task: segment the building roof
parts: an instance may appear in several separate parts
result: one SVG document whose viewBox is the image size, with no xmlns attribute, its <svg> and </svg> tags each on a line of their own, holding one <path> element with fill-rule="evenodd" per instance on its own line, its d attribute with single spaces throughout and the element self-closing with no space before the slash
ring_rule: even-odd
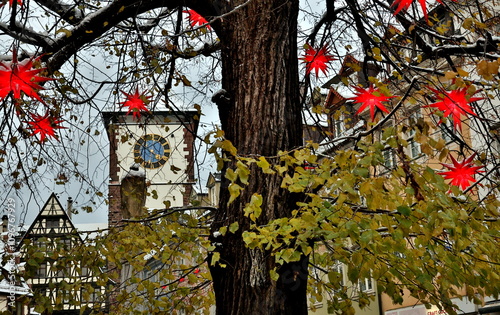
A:
<svg viewBox="0 0 500 315">
<path fill-rule="evenodd" d="M 38 237 L 52 236 L 53 237 L 65 237 L 77 231 L 75 227 L 64 208 L 63 208 L 56 195 L 53 192 L 31 225 L 23 236 L 18 246 L 22 244 L 24 239 Z M 47 224 L 50 220 L 59 220 L 59 223 L 57 227 L 48 227 Z M 77 239 L 81 242 L 83 241 L 78 233 Z"/>
<path fill-rule="evenodd" d="M 141 123 L 143 124 L 149 120 L 153 119 L 160 116 L 169 117 L 175 117 L 179 122 L 184 123 L 193 123 L 194 125 L 193 132 L 196 133 L 199 123 L 199 118 L 200 114 L 197 110 L 171 111 L 164 110 L 160 111 L 152 111 L 141 115 L 141 120 L 135 123 Z M 104 123 L 107 132 L 109 132 L 109 125 L 113 123 L 125 123 L 129 120 L 132 121 L 136 121 L 131 115 L 127 115 L 127 111 L 102 111 L 101 113 Z"/>
</svg>

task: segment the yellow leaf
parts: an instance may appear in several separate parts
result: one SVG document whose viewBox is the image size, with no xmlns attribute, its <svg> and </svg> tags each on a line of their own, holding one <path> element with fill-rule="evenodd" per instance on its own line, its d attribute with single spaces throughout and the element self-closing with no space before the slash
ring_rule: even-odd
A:
<svg viewBox="0 0 500 315">
<path fill-rule="evenodd" d="M 232 203 L 240 194 L 243 189 L 242 187 L 234 183 L 233 183 L 229 185 L 228 189 L 230 194 L 230 198 L 228 202 L 228 204 Z"/>
<path fill-rule="evenodd" d="M 492 61 L 491 62 L 484 60 L 483 60 L 477 63 L 477 70 L 478 74 L 482 76 L 485 80 L 493 80 L 493 75 L 494 75 L 498 74 L 499 70 L 499 64 L 498 60 Z"/>
<path fill-rule="evenodd" d="M 457 73 L 458 71 L 459 76 L 463 77 L 467 77 L 469 74 L 469 73 L 461 68 L 457 68 Z"/>
<path fill-rule="evenodd" d="M 264 173 L 271 174 L 275 173 L 271 168 L 270 170 L 270 165 L 268 161 L 263 157 L 259 157 L 259 161 L 256 164 L 257 166 L 261 168 Z"/>
<path fill-rule="evenodd" d="M 60 29 L 55 32 L 57 33 L 61 33 L 61 32 L 65 34 L 67 36 L 65 37 L 70 37 L 72 34 L 73 33 L 69 30 L 65 29 Z"/>
<path fill-rule="evenodd" d="M 445 79 L 448 80 L 454 79 L 457 75 L 457 73 L 452 71 L 449 71 L 445 72 Z"/>
</svg>

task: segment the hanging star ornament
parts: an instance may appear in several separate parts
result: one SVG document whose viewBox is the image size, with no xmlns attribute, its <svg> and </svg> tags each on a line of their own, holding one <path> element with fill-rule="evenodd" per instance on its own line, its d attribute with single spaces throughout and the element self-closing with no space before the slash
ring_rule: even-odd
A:
<svg viewBox="0 0 500 315">
<path fill-rule="evenodd" d="M 136 90 L 133 94 L 131 92 L 130 94 L 123 91 L 121 91 L 126 97 L 126 101 L 119 103 L 124 107 L 129 107 L 127 114 L 128 116 L 131 112 L 135 119 L 139 120 L 142 112 L 148 112 L 148 109 L 146 103 L 151 96 L 146 96 L 138 91 L 137 87 Z"/>
<path fill-rule="evenodd" d="M 329 63 L 336 59 L 331 55 L 329 54 L 329 50 L 326 45 L 319 49 L 315 49 L 311 46 L 307 46 L 304 57 L 300 59 L 306 64 L 306 75 L 310 74 L 312 70 L 315 70 L 316 77 L 320 76 L 319 75 L 319 69 L 326 75 L 329 67 Z"/>
<path fill-rule="evenodd" d="M 361 105 L 356 114 L 358 114 L 365 110 L 369 106 L 371 119 L 374 120 L 375 114 L 375 110 L 378 109 L 386 113 L 390 113 L 389 112 L 382 102 L 387 102 L 391 98 L 397 97 L 395 96 L 387 96 L 382 93 L 378 88 L 376 89 L 372 86 L 366 89 L 356 86 L 354 86 L 357 92 L 355 97 L 348 98 L 354 100 L 354 103 L 360 103 Z"/>
<path fill-rule="evenodd" d="M 416 0 L 396 0 L 392 3 L 391 7 L 396 7 L 396 8 L 393 14 L 396 15 L 400 12 L 403 11 L 407 11 L 410 6 Z M 419 0 L 420 5 L 424 14 L 425 19 L 428 20 L 428 14 L 426 4 L 426 0 Z M 440 3 L 443 4 L 442 0 L 436 0 Z M 451 1 L 456 2 L 456 0 Z"/>
<path fill-rule="evenodd" d="M 20 7 L 22 7 L 23 3 L 22 0 L 11 0 L 7 1 L 9 2 L 9 8 L 12 8 L 14 4 L 14 2 L 17 2 L 17 5 Z M 6 0 L 3 0 L 1 4 L 0 2 L 0 8 L 4 6 L 6 4 Z"/>
<path fill-rule="evenodd" d="M 36 59 L 31 58 L 18 63 L 17 56 L 17 51 L 13 50 L 13 57 L 11 62 L 0 62 L 0 99 L 3 99 L 12 92 L 13 97 L 16 99 L 21 99 L 21 92 L 32 98 L 36 99 L 44 103 L 43 101 L 37 93 L 38 90 L 45 89 L 38 84 L 54 79 L 50 78 L 38 76 L 38 74 L 47 68 L 38 68 L 40 69 L 33 68 L 34 62 L 38 61 L 41 57 L 35 58 Z"/>
<path fill-rule="evenodd" d="M 186 18 L 190 24 L 192 28 L 196 27 L 197 25 L 201 26 L 206 25 L 207 29 L 211 29 L 211 27 L 206 19 L 195 11 L 193 10 L 186 10 L 182 12 L 185 13 L 189 14 L 188 15 Z"/>
<path fill-rule="evenodd" d="M 45 115 L 31 114 L 30 113 L 32 121 L 28 121 L 31 130 L 33 131 L 31 135 L 33 136 L 39 133 L 40 137 L 40 142 L 44 142 L 50 137 L 57 139 L 59 139 L 55 133 L 56 129 L 63 129 L 67 128 L 59 125 L 63 120 L 53 117 L 51 117 L 49 112 L 47 111 Z"/>
<path fill-rule="evenodd" d="M 485 166 L 474 166 L 473 162 L 472 162 L 476 155 L 475 153 L 466 159 L 461 162 L 457 162 L 457 161 L 451 154 L 450 157 L 453 164 L 446 164 L 442 163 L 440 164 L 449 169 L 449 171 L 441 172 L 437 174 L 442 175 L 446 179 L 451 180 L 449 185 L 453 185 L 459 187 L 463 190 L 467 189 L 472 183 L 476 182 L 474 175 L 485 171 L 479 170 Z"/>
<path fill-rule="evenodd" d="M 436 94 L 436 98 L 441 101 L 428 105 L 423 107 L 433 107 L 443 112 L 444 117 L 448 117 L 451 116 L 455 129 L 461 129 L 462 125 L 462 116 L 467 117 L 467 113 L 473 116 L 477 116 L 473 111 L 469 103 L 481 100 L 484 98 L 471 97 L 479 91 L 474 92 L 469 98 L 467 92 L 468 87 L 463 88 L 450 91 L 441 90 L 437 90 L 430 87 L 428 88 Z"/>
</svg>

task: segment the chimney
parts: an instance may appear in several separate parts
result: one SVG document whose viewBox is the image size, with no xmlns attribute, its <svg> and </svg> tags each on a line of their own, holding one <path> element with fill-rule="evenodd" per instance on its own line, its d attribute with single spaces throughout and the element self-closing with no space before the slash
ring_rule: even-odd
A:
<svg viewBox="0 0 500 315">
<path fill-rule="evenodd" d="M 67 202 L 67 207 L 66 211 L 69 218 L 71 221 L 72 215 L 72 207 L 73 201 L 72 197 L 68 197 Z"/>
</svg>

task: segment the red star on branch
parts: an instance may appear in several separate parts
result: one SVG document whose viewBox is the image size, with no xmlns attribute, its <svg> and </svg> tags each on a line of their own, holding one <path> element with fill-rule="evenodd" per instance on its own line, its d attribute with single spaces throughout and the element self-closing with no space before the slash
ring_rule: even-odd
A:
<svg viewBox="0 0 500 315">
<path fill-rule="evenodd" d="M 326 45 L 319 49 L 315 49 L 309 46 L 306 50 L 303 58 L 301 58 L 306 65 L 306 75 L 309 75 L 314 68 L 317 78 L 320 69 L 326 76 L 329 65 L 327 64 L 336 59 L 330 54 Z"/>
<path fill-rule="evenodd" d="M 437 98 L 441 101 L 428 105 L 423 107 L 434 107 L 443 112 L 444 117 L 452 116 L 454 127 L 461 130 L 462 116 L 467 116 L 467 114 L 477 116 L 473 111 L 469 103 L 484 99 L 483 98 L 467 97 L 467 87 L 450 91 L 438 90 L 429 87 L 429 89 L 435 93 Z M 476 91 L 473 95 L 478 92 Z"/>
<path fill-rule="evenodd" d="M 27 121 L 33 131 L 32 136 L 36 134 L 40 134 L 40 141 L 42 142 L 46 141 L 47 137 L 51 137 L 57 139 L 57 135 L 55 133 L 55 129 L 62 129 L 66 128 L 59 125 L 59 124 L 64 121 L 50 116 L 48 110 L 44 116 L 36 114 L 31 114 L 32 121 Z"/>
<path fill-rule="evenodd" d="M 371 86 L 367 89 L 364 89 L 360 87 L 354 86 L 357 91 L 356 96 L 351 98 L 355 103 L 360 103 L 362 104 L 356 113 L 356 115 L 360 113 L 368 107 L 370 108 L 371 119 L 374 120 L 376 108 L 386 113 L 390 113 L 387 109 L 382 103 L 387 101 L 392 98 L 396 96 L 385 96 L 378 88 L 376 89 Z"/>
<path fill-rule="evenodd" d="M 209 29 L 211 29 L 211 27 L 206 19 L 195 11 L 193 10 L 186 10 L 182 12 L 185 13 L 189 14 L 188 15 L 186 18 L 189 22 L 192 28 L 196 27 L 197 25 L 202 26 L 206 24 L 208 24 L 205 26 Z"/>
<path fill-rule="evenodd" d="M 31 58 L 18 63 L 17 56 L 17 51 L 14 49 L 13 54 L 12 62 L 0 62 L 0 99 L 5 98 L 8 94 L 12 92 L 15 99 L 21 99 L 21 92 L 32 98 L 39 100 L 43 103 L 43 101 L 37 93 L 37 90 L 44 89 L 37 83 L 53 80 L 52 78 L 41 77 L 37 75 L 47 68 L 32 69 L 33 63 L 41 58 L 41 56 L 35 59 Z"/>
<path fill-rule="evenodd" d="M 13 5 L 15 0 L 9 0 L 9 7 L 11 8 Z M 22 6 L 23 4 L 22 0 L 18 0 L 16 1 L 18 5 L 18 6 Z"/>
<path fill-rule="evenodd" d="M 459 187 L 463 190 L 467 189 L 472 183 L 476 182 L 473 176 L 477 173 L 485 171 L 479 170 L 485 166 L 475 166 L 472 162 L 476 154 L 474 154 L 461 162 L 457 162 L 455 158 L 450 155 L 453 164 L 446 164 L 440 163 L 444 166 L 449 169 L 449 171 L 437 173 L 447 179 L 451 180 L 450 184 Z"/>
<path fill-rule="evenodd" d="M 394 12 L 394 15 L 396 15 L 402 10 L 406 11 L 415 0 L 395 0 L 391 6 L 392 7 L 397 7 Z M 424 14 L 426 20 L 428 20 L 427 10 L 426 5 L 426 0 L 419 0 L 420 5 Z M 443 4 L 442 0 L 437 0 L 439 3 Z M 457 1 L 455 0 L 451 0 L 455 2 Z"/>
<path fill-rule="evenodd" d="M 13 4 L 14 6 L 14 1 L 16 1 L 18 6 L 21 7 L 23 4 L 22 0 L 9 0 L 9 8 L 12 8 Z M 4 6 L 7 3 L 2 1 L 2 3 L 0 3 L 0 8 Z"/>
<path fill-rule="evenodd" d="M 129 94 L 123 91 L 121 91 L 126 97 L 126 101 L 119 103 L 124 107 L 128 107 L 129 109 L 127 113 L 128 116 L 131 112 L 132 113 L 134 118 L 139 119 L 140 119 L 142 111 L 143 112 L 148 112 L 147 108 L 146 103 L 151 96 L 146 96 L 138 91 L 137 87 L 136 90 L 134 94 L 131 93 Z"/>
</svg>

